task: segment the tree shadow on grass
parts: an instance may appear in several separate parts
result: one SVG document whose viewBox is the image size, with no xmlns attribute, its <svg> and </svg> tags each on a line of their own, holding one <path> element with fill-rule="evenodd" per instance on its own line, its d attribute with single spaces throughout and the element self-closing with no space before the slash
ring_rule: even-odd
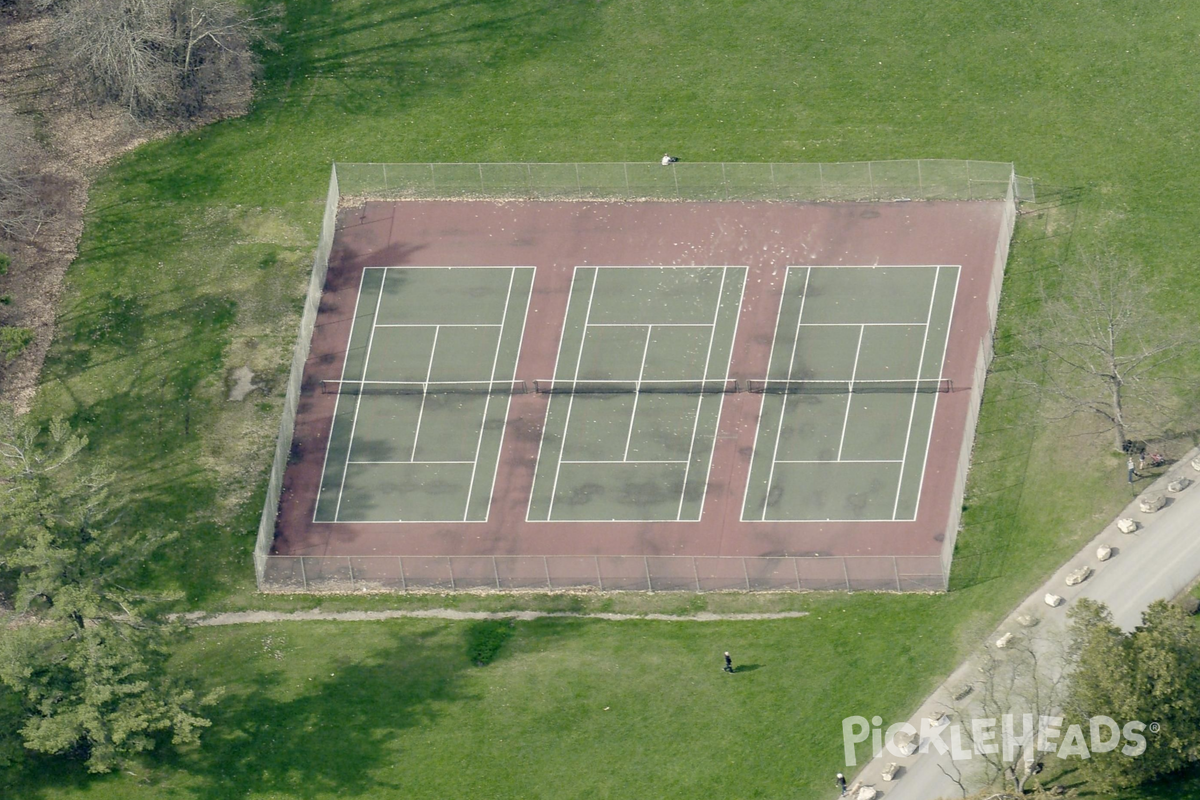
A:
<svg viewBox="0 0 1200 800">
<path fill-rule="evenodd" d="M 89 776 L 76 761 L 38 760 L 45 769 L 27 768 L 16 795 L 31 800 L 52 797 L 69 787 L 114 797 L 132 794 L 132 783 L 142 786 L 139 796 L 169 797 L 181 800 L 228 800 L 249 795 L 292 798 L 363 797 L 389 796 L 398 789 L 386 777 L 391 766 L 399 776 L 406 756 L 396 739 L 403 731 L 433 724 L 441 705 L 475 700 L 462 684 L 462 671 L 473 669 L 465 657 L 461 629 L 436 626 L 410 633 L 397 626 L 389 645 L 373 650 L 352 649 L 350 654 L 332 657 L 317 676 L 307 668 L 271 670 L 269 663 L 236 685 L 227 685 L 227 695 L 208 713 L 213 726 L 202 733 L 200 747 L 178 753 L 166 745 L 123 771 L 105 776 Z M 241 640 L 241 647 L 255 646 L 258 636 Z M 282 658 L 304 657 L 292 652 Z"/>
</svg>

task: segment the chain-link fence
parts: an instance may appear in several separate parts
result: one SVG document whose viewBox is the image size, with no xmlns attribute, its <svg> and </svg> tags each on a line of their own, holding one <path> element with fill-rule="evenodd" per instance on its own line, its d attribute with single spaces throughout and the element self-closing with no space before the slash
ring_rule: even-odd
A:
<svg viewBox="0 0 1200 800">
<path fill-rule="evenodd" d="M 943 591 L 945 584 L 940 559 L 935 556 L 766 557 L 632 556 L 266 556 L 259 587 L 265 591 L 308 592 L 520 590 L 739 591 L 862 590 L 887 591 Z"/>
<path fill-rule="evenodd" d="M 837 163 L 596 163 L 338 163 L 336 167 L 341 193 L 346 198 L 400 199 L 469 198 L 633 200 L 660 199 L 695 201 L 885 201 L 908 200 L 1003 200 L 1014 185 L 1019 200 L 1033 199 L 1033 183 L 1029 179 L 1015 178 L 1012 163 L 958 160 L 917 159 Z"/>
<path fill-rule="evenodd" d="M 811 589 L 944 591 L 959 516 L 954 513 L 942 556 L 784 557 L 538 556 L 300 556 L 271 554 L 284 474 L 291 449 L 302 378 L 326 276 L 339 205 L 343 199 L 413 199 L 472 198 L 633 200 L 637 199 L 822 201 L 976 200 L 1005 201 L 1006 223 L 997 246 L 998 267 L 988 300 L 993 328 L 1016 202 L 1035 199 L 1033 180 L 1016 176 L 1012 163 L 946 160 L 905 160 L 823 164 L 676 163 L 482 164 L 335 164 L 332 168 L 320 235 L 285 396 L 285 404 L 254 552 L 258 587 L 265 591 L 313 591 L 596 588 L 602 590 L 806 590 Z M 978 374 L 952 505 L 960 505 L 984 380 Z M 980 363 L 984 372 L 991 356 L 990 333 Z"/>
</svg>

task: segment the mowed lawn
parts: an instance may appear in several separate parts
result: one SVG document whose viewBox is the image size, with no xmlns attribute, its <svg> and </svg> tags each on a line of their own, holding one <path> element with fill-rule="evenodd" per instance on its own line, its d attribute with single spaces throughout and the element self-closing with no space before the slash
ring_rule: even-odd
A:
<svg viewBox="0 0 1200 800">
<path fill-rule="evenodd" d="M 255 596 L 250 556 L 330 161 L 549 161 L 654 160 L 666 150 L 686 160 L 815 161 L 927 157 L 1009 160 L 1038 181 L 1045 207 L 1020 222 L 1002 304 L 998 358 L 985 398 L 953 586 L 948 596 L 688 600 L 689 609 L 773 604 L 814 610 L 805 620 L 714 624 L 523 622 L 496 664 L 477 669 L 465 657 L 470 623 L 294 624 L 195 631 L 174 659 L 181 673 L 229 690 L 198 753 L 150 757 L 129 771 L 101 779 L 36 760 L 4 776 L 19 797 L 442 797 L 458 792 L 482 796 L 819 797 L 841 765 L 840 720 L 851 713 L 900 718 L 1003 613 L 1128 500 L 1121 461 L 1075 426 L 1040 424 L 1036 400 L 1020 387 L 1011 334 L 1040 323 L 1038 292 L 1075 248 L 1107 245 L 1144 263 L 1160 292 L 1147 317 L 1163 327 L 1194 321 L 1200 288 L 1196 280 L 1200 109 L 1188 82 L 1200 20 L 1197 4 L 1116 5 L 1095 0 L 1017 8 L 978 0 L 943 7 L 894 3 L 682 2 L 522 0 L 455 2 L 290 1 L 251 115 L 140 148 L 117 162 L 95 185 L 79 262 L 73 267 L 37 414 L 64 413 L 90 437 L 88 457 L 107 460 L 127 501 L 121 524 L 181 532 L 176 549 L 146 568 L 146 583 L 183 590 L 185 608 L 302 607 L 321 600 Z M 258 388 L 240 403 L 227 400 L 235 369 L 250 367 Z M 462 606 L 553 605 L 568 601 L 454 598 L 437 602 Z M 760 668 L 731 678 L 718 672 L 723 649 Z M 387 605 L 429 604 L 429 598 L 394 598 Z"/>
</svg>

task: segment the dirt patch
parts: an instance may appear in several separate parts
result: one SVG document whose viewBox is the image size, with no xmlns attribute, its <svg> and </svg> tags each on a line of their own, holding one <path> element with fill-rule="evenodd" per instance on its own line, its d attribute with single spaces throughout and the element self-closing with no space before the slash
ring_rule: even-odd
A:
<svg viewBox="0 0 1200 800">
<path fill-rule="evenodd" d="M 242 366 L 230 372 L 228 379 L 230 386 L 228 401 L 239 402 L 243 401 L 248 394 L 259 387 L 253 382 L 254 374 L 248 366 Z"/>
<path fill-rule="evenodd" d="M 749 621 L 791 619 L 809 616 L 807 612 L 744 613 L 721 614 L 702 612 L 693 615 L 592 613 L 524 611 L 490 612 L 442 609 L 326 612 L 315 610 L 291 612 L 252 611 L 211 614 L 201 611 L 186 613 L 179 618 L 187 625 L 200 627 L 297 621 L 369 621 L 404 618 L 452 620 L 456 621 L 513 619 L 524 621 L 546 618 L 573 618 L 618 621 L 714 622 L 721 621 Z"/>
<path fill-rule="evenodd" d="M 8 274 L 0 279 L 0 294 L 11 294 L 11 304 L 3 307 L 3 323 L 32 329 L 36 338 L 8 366 L 0 366 L 0 402 L 12 403 L 20 414 L 29 409 L 34 397 L 44 361 L 52 340 L 66 272 L 77 255 L 90 184 L 101 168 L 115 157 L 153 139 L 244 113 L 249 108 L 250 90 L 235 93 L 232 102 L 184 125 L 138 123 L 120 108 L 87 105 L 62 84 L 62 76 L 49 61 L 50 21 L 47 17 L 17 18 L 0 15 L 0 103 L 35 122 L 35 139 L 43 154 L 39 159 L 41 197 L 54 210 L 31 241 L 2 241 L 0 248 L 13 259 Z"/>
</svg>

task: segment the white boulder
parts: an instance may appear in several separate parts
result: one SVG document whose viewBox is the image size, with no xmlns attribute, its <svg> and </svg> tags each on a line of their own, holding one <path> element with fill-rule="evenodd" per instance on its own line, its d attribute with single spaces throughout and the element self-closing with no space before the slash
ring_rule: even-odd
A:
<svg viewBox="0 0 1200 800">
<path fill-rule="evenodd" d="M 895 779 L 901 767 L 897 763 L 893 762 L 888 764 L 886 769 L 882 773 L 882 779 L 889 782 Z"/>
<path fill-rule="evenodd" d="M 1083 566 L 1069 574 L 1066 579 L 1066 586 L 1075 586 L 1087 580 L 1092 574 L 1092 569 L 1088 566 Z"/>
<path fill-rule="evenodd" d="M 1060 605 L 1064 602 L 1064 598 L 1052 593 L 1047 593 L 1044 598 L 1044 602 L 1051 607 L 1056 607 Z"/>
<path fill-rule="evenodd" d="M 1096 555 L 1098 560 L 1102 562 L 1109 560 L 1113 554 L 1112 548 L 1106 545 L 1101 545 L 1097 550 Z"/>
<path fill-rule="evenodd" d="M 1139 527 L 1139 523 L 1135 520 L 1131 518 L 1122 518 L 1117 521 L 1117 527 L 1122 533 L 1129 534 L 1136 532 Z"/>
<path fill-rule="evenodd" d="M 1163 508 L 1166 503 L 1166 499 L 1164 495 L 1158 494 L 1153 494 L 1142 497 L 1139 503 L 1140 510 L 1144 513 L 1153 513 Z"/>
<path fill-rule="evenodd" d="M 1006 648 L 1011 642 L 1015 635 L 1011 632 L 1007 632 L 995 642 L 995 646 L 1000 649 Z"/>
<path fill-rule="evenodd" d="M 1191 479 L 1181 476 L 1171 481 L 1168 485 L 1168 490 L 1175 493 L 1180 492 L 1187 488 L 1192 483 Z"/>
<path fill-rule="evenodd" d="M 1191 465 L 1194 470 L 1200 471 L 1200 456 L 1196 456 L 1191 462 Z"/>
<path fill-rule="evenodd" d="M 1040 620 L 1036 617 L 1028 614 L 1017 615 L 1015 619 L 1021 626 L 1028 628 L 1036 626 Z"/>
</svg>

